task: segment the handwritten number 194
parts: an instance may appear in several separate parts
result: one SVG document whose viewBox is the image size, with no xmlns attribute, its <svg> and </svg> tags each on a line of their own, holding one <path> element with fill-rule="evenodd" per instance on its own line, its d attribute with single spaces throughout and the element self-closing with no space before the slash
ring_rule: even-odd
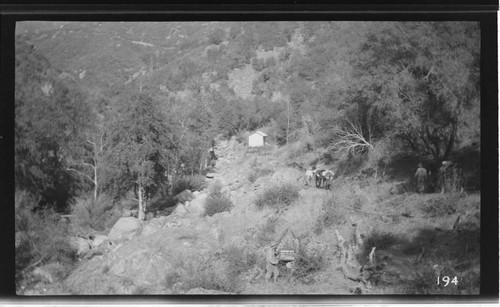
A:
<svg viewBox="0 0 500 307">
<path fill-rule="evenodd" d="M 442 276 L 444 277 L 438 276 L 437 279 L 437 285 L 440 285 L 441 280 L 444 283 L 444 287 L 448 286 L 451 281 L 455 286 L 458 285 L 458 280 L 456 275 L 450 282 L 450 276 Z"/>
</svg>

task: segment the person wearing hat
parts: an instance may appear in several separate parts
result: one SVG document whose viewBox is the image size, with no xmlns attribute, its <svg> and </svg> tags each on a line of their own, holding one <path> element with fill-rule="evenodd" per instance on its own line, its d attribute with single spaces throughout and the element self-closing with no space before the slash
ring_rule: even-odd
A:
<svg viewBox="0 0 500 307">
<path fill-rule="evenodd" d="M 423 167 L 422 163 L 419 163 L 418 166 L 415 176 L 417 180 L 417 190 L 419 193 L 423 193 L 425 190 L 425 182 L 427 178 L 427 172 L 425 168 Z"/>
<path fill-rule="evenodd" d="M 266 252 L 266 273 L 265 277 L 266 283 L 272 277 L 274 278 L 274 282 L 276 282 L 279 274 L 279 270 L 278 267 L 279 259 L 275 256 L 277 256 L 277 243 L 273 243 L 273 244 L 269 246 Z"/>
</svg>

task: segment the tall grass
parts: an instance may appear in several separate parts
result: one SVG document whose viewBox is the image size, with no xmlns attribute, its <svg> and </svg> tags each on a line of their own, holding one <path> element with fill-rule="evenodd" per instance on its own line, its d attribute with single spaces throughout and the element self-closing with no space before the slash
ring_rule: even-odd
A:
<svg viewBox="0 0 500 307">
<path fill-rule="evenodd" d="M 306 248 L 309 237 L 301 240 L 298 250 L 295 262 L 295 270 L 293 274 L 294 278 L 303 283 L 308 284 L 314 282 L 314 276 L 319 273 L 325 270 L 329 263 L 326 255 L 324 251 L 309 249 Z"/>
<path fill-rule="evenodd" d="M 291 203 L 299 198 L 299 192 L 297 187 L 291 184 L 282 184 L 284 185 L 279 185 L 269 188 L 262 193 L 257 196 L 254 202 L 256 206 L 260 209 L 266 207 L 270 207 L 276 209 L 282 209 L 291 205 Z"/>
<path fill-rule="evenodd" d="M 91 197 L 77 199 L 76 203 L 71 207 L 72 215 L 71 221 L 76 230 L 81 231 L 89 230 L 89 229 L 101 231 L 112 227 L 121 216 L 120 212 L 114 207 L 114 203 L 111 197 L 105 194 L 100 194 L 96 200 Z"/>
<path fill-rule="evenodd" d="M 163 286 L 168 289 L 188 291 L 187 290 L 195 288 L 200 288 L 234 293 L 238 293 L 242 291 L 244 287 L 244 276 L 256 268 L 259 260 L 258 254 L 255 250 L 235 244 L 222 247 L 217 253 L 210 255 L 206 261 L 200 262 L 192 258 L 187 258 L 179 257 L 173 261 L 175 269 L 167 274 L 162 282 Z"/>
<path fill-rule="evenodd" d="M 69 267 L 73 264 L 76 259 L 76 252 L 71 246 L 68 237 L 70 230 L 69 225 L 61 221 L 59 215 L 52 210 L 48 209 L 42 211 L 34 212 L 31 210 L 37 203 L 35 197 L 24 191 L 16 191 L 15 200 L 16 260 L 16 283 L 22 282 L 28 272 L 33 268 L 37 266 L 52 262 L 58 262 Z"/>
<path fill-rule="evenodd" d="M 315 225 L 314 226 L 314 232 L 317 234 L 321 234 L 325 228 L 329 228 L 338 225 L 345 224 L 345 219 L 343 209 L 346 205 L 346 201 L 337 195 L 334 195 L 328 199 L 324 200 L 322 204 L 321 210 L 321 214 L 319 215 Z"/>
<path fill-rule="evenodd" d="M 222 186 L 220 182 L 216 181 L 211 188 L 205 204 L 205 215 L 212 216 L 218 213 L 229 211 L 233 208 L 233 204 L 230 197 L 222 191 Z"/>
<path fill-rule="evenodd" d="M 237 275 L 230 271 L 225 263 L 222 259 L 209 259 L 211 260 L 200 263 L 190 260 L 180 260 L 178 267 L 180 272 L 177 271 L 167 274 L 163 282 L 164 286 L 168 288 L 172 288 L 176 285 L 180 285 L 180 290 L 186 291 L 195 288 L 201 288 L 209 290 L 215 290 L 233 293 L 237 293 L 241 291 L 242 284 Z"/>
</svg>

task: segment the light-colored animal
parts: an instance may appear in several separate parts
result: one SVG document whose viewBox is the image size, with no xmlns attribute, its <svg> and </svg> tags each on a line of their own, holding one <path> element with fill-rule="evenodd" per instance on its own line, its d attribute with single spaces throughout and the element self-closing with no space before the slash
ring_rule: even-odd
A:
<svg viewBox="0 0 500 307">
<path fill-rule="evenodd" d="M 315 176 L 315 174 L 311 167 L 309 167 L 306 171 L 305 177 L 306 181 L 306 185 L 310 186 Z"/>
</svg>

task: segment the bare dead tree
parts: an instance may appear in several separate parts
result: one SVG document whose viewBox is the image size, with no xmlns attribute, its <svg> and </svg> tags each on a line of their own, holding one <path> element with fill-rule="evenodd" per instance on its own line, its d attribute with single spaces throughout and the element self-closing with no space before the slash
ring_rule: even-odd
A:
<svg viewBox="0 0 500 307">
<path fill-rule="evenodd" d="M 78 162 L 70 160 L 70 164 L 75 165 L 73 166 L 87 167 L 91 169 L 93 174 L 90 176 L 84 172 L 77 169 L 73 167 L 67 167 L 67 171 L 73 171 L 83 177 L 88 179 L 92 182 L 94 190 L 93 196 L 95 201 L 97 198 L 99 183 L 98 172 L 101 166 L 100 163 L 103 157 L 103 153 L 105 145 L 104 136 L 105 138 L 105 132 L 103 127 L 101 127 L 94 134 L 90 134 L 85 141 L 85 142 L 91 146 L 91 150 L 90 155 L 86 162 L 83 158 Z"/>
<path fill-rule="evenodd" d="M 341 159 L 342 158 L 349 153 L 354 153 L 361 152 L 365 150 L 372 150 L 373 146 L 370 140 L 365 139 L 362 133 L 361 125 L 357 122 L 346 119 L 346 125 L 339 127 L 334 128 L 335 139 L 328 147 L 329 150 L 340 154 Z"/>
</svg>

